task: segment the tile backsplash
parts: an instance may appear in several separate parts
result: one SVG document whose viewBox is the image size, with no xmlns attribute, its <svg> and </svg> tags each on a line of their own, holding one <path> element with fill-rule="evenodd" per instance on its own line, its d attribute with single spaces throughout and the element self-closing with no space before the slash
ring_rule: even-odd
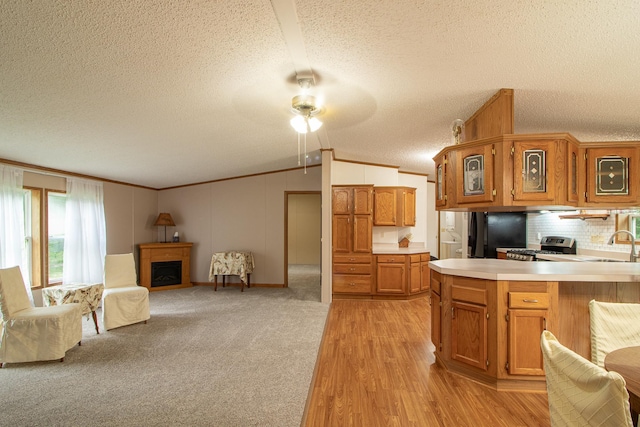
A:
<svg viewBox="0 0 640 427">
<path fill-rule="evenodd" d="M 535 244 L 539 244 L 541 237 L 548 236 L 557 236 L 570 237 L 576 240 L 577 248 L 579 253 L 581 249 L 602 251 L 629 252 L 630 248 L 628 244 L 618 244 L 608 245 L 607 243 L 611 235 L 615 232 L 616 216 L 612 213 L 606 220 L 600 219 L 564 219 L 558 218 L 566 212 L 551 212 L 549 213 L 532 213 L 528 214 L 527 223 L 527 241 L 529 245 Z"/>
</svg>

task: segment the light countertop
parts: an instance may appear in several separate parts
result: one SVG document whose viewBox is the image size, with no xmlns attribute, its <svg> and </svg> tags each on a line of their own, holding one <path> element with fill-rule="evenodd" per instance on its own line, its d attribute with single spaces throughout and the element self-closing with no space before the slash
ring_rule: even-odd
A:
<svg viewBox="0 0 640 427">
<path fill-rule="evenodd" d="M 374 244 L 372 250 L 373 255 L 382 254 L 404 255 L 411 254 L 426 253 L 430 251 L 422 244 L 411 244 L 406 248 L 401 248 L 396 244 Z"/>
<path fill-rule="evenodd" d="M 547 281 L 609 282 L 640 282 L 640 263 L 610 262 L 527 262 L 511 260 L 485 259 L 445 259 L 428 263 L 432 269 L 442 274 L 492 280 Z"/>
</svg>

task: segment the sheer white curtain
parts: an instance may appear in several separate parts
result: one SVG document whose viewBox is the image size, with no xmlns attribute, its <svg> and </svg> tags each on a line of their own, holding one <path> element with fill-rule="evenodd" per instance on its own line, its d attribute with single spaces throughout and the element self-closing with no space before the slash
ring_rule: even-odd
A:
<svg viewBox="0 0 640 427">
<path fill-rule="evenodd" d="M 6 268 L 16 266 L 20 266 L 23 277 L 28 279 L 29 273 L 25 260 L 24 203 L 23 178 L 23 171 L 6 165 L 0 165 L 0 268 Z M 33 298 L 30 286 L 29 281 L 25 279 L 25 285 L 27 293 L 33 305 Z"/>
<path fill-rule="evenodd" d="M 92 181 L 75 178 L 68 178 L 65 213 L 65 229 L 63 267 L 63 284 L 80 283 L 101 283 L 103 279 L 103 264 L 106 253 L 106 230 L 103 200 L 103 186 L 101 182 Z"/>
</svg>

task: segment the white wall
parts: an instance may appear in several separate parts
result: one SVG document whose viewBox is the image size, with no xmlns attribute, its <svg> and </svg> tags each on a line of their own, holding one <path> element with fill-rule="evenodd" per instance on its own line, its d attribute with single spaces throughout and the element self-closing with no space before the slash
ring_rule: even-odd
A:
<svg viewBox="0 0 640 427">
<path fill-rule="evenodd" d="M 158 212 L 170 212 L 177 226 L 172 229 L 179 232 L 180 241 L 193 242 L 191 276 L 193 282 L 208 282 L 211 257 L 214 252 L 234 250 L 245 250 L 253 252 L 255 261 L 255 269 L 251 278 L 252 282 L 269 285 L 283 285 L 285 271 L 284 258 L 284 234 L 285 191 L 321 191 L 321 167 L 307 168 L 307 175 L 301 169 L 253 176 L 159 191 L 158 200 Z M 231 276 L 228 280 L 237 281 L 237 277 Z"/>
</svg>

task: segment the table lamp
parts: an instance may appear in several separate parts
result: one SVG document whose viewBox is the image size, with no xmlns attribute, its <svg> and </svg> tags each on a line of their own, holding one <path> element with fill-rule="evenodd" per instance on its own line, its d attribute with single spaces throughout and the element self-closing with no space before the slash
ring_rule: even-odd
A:
<svg viewBox="0 0 640 427">
<path fill-rule="evenodd" d="M 175 226 L 175 224 L 170 214 L 171 213 L 160 213 L 154 224 L 154 226 L 164 226 L 165 236 L 164 242 L 166 243 L 167 242 L 166 235 L 166 227 L 169 226 Z"/>
</svg>

